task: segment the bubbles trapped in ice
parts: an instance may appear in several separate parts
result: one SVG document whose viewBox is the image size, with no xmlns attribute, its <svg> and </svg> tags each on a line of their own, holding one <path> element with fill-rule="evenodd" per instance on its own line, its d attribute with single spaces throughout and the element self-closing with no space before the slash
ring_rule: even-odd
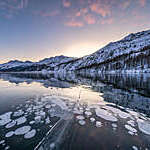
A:
<svg viewBox="0 0 150 150">
<path fill-rule="evenodd" d="M 35 119 L 35 123 L 37 123 L 41 122 L 41 116 L 37 116 L 33 119 Z"/>
<path fill-rule="evenodd" d="M 11 147 L 9 146 L 7 146 L 6 145 L 5 150 L 7 150 Z"/>
<path fill-rule="evenodd" d="M 24 117 L 21 117 L 15 120 L 17 122 L 17 126 L 18 125 L 25 123 L 27 121 L 26 117 L 22 116 Z"/>
<path fill-rule="evenodd" d="M 139 149 L 135 146 L 132 146 L 132 148 L 133 150 L 137 150 Z"/>
<path fill-rule="evenodd" d="M 31 124 L 31 125 L 35 123 L 35 121 L 30 121 L 29 124 Z"/>
<path fill-rule="evenodd" d="M 13 116 L 16 117 L 18 117 L 24 114 L 24 111 L 20 110 L 19 110 L 15 112 L 14 112 Z"/>
<path fill-rule="evenodd" d="M 75 117 L 77 118 L 75 119 L 81 120 L 85 119 L 85 117 L 81 115 L 79 115 Z"/>
<path fill-rule="evenodd" d="M 13 136 L 14 135 L 14 131 L 9 131 L 11 132 L 6 133 L 5 137 L 8 137 L 6 138 Z"/>
<path fill-rule="evenodd" d="M 137 133 L 137 130 L 129 125 L 125 125 L 125 127 L 128 131 L 129 134 L 133 133 Z"/>
<path fill-rule="evenodd" d="M 102 123 L 100 121 L 96 121 L 96 127 L 102 127 Z"/>
<path fill-rule="evenodd" d="M 133 120 L 130 120 L 126 122 L 133 127 L 135 127 L 135 122 Z"/>
<path fill-rule="evenodd" d="M 87 116 L 91 116 L 93 114 L 89 111 L 85 111 L 85 115 Z"/>
<path fill-rule="evenodd" d="M 36 130 L 34 129 L 30 130 L 32 131 L 27 132 L 24 136 L 25 139 L 29 139 L 35 136 L 36 134 Z"/>
<path fill-rule="evenodd" d="M 51 143 L 50 145 L 50 149 L 54 149 L 55 147 L 55 143 Z"/>
<path fill-rule="evenodd" d="M 15 126 L 17 122 L 14 120 L 13 120 L 4 127 L 6 128 L 11 128 Z"/>
<path fill-rule="evenodd" d="M 4 141 L 6 140 L 1 140 L 0 143 L 0 145 L 6 142 Z"/>
<path fill-rule="evenodd" d="M 5 113 L 1 115 L 0 116 L 0 126 L 4 126 L 5 125 L 11 121 L 11 116 L 12 112 L 9 112 Z"/>
<path fill-rule="evenodd" d="M 112 127 L 115 128 L 117 128 L 117 124 L 113 123 L 112 122 Z"/>
<path fill-rule="evenodd" d="M 49 117 L 48 116 L 45 120 L 45 123 L 48 124 L 51 122 Z"/>
<path fill-rule="evenodd" d="M 87 123 L 83 120 L 79 120 L 78 123 L 81 125 L 85 125 Z"/>
<path fill-rule="evenodd" d="M 139 130 L 144 133 L 148 135 L 150 135 L 150 123 L 146 121 L 139 119 L 137 121 Z"/>
<path fill-rule="evenodd" d="M 91 123 L 92 122 L 95 122 L 95 118 L 90 118 Z"/>
<path fill-rule="evenodd" d="M 118 119 L 115 117 L 109 112 L 103 109 L 99 108 L 98 107 L 95 111 L 97 116 L 102 118 L 108 121 L 116 122 Z"/>
<path fill-rule="evenodd" d="M 21 127 L 15 130 L 15 135 L 21 135 L 25 134 L 30 131 L 31 127 L 32 126 L 24 126 L 22 127 Z"/>
</svg>

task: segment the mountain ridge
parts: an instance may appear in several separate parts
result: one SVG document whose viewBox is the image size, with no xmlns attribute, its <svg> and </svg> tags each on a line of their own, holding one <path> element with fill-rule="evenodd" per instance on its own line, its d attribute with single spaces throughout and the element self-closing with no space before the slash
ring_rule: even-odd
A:
<svg viewBox="0 0 150 150">
<path fill-rule="evenodd" d="M 13 65 L 9 67 L 7 66 L 6 68 L 7 62 L 4 66 L 4 64 L 0 65 L 0 71 L 31 71 L 40 71 L 44 69 L 48 71 L 58 72 L 69 71 L 76 71 L 84 73 L 88 71 L 91 72 L 103 72 L 110 71 L 108 72 L 118 71 L 120 72 L 126 70 L 132 70 L 143 71 L 145 72 L 150 69 L 150 30 L 146 30 L 148 31 L 144 31 L 136 33 L 132 33 L 120 40 L 115 42 L 111 42 L 102 48 L 95 52 L 89 55 L 78 58 L 63 56 L 64 55 L 47 58 L 46 58 L 38 62 L 28 62 L 26 63 L 26 67 L 24 68 L 22 66 L 22 62 L 17 61 L 18 65 L 14 66 Z M 23 68 L 21 69 L 17 69 L 14 67 L 20 67 L 21 67 Z M 32 69 L 29 68 L 32 67 Z"/>
</svg>

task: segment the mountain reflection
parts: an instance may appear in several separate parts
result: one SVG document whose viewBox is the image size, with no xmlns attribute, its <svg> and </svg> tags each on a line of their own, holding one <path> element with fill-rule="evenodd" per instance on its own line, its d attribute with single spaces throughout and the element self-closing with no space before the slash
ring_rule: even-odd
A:
<svg viewBox="0 0 150 150">
<path fill-rule="evenodd" d="M 35 74 L 0 74 L 0 78 L 3 80 L 18 84 L 21 83 L 25 82 L 29 84 L 33 82 L 37 82 L 42 83 L 43 86 L 47 88 L 49 87 L 70 88 L 78 85 L 82 85 L 87 87 L 94 91 L 99 93 L 103 93 L 102 97 L 103 97 L 105 102 L 113 103 L 119 106 L 128 107 L 126 108 L 131 108 L 136 111 L 150 115 L 150 79 L 149 81 L 150 77 L 148 74 L 137 75 L 121 74 L 101 74 L 96 76 L 96 75 L 91 78 L 92 77 L 84 77 L 80 75 L 77 75 L 73 73 L 58 73 L 53 75 Z"/>
</svg>

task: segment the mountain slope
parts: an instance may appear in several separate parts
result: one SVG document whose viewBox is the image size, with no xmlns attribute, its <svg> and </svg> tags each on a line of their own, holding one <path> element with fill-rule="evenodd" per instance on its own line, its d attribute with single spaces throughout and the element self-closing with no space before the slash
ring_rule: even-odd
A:
<svg viewBox="0 0 150 150">
<path fill-rule="evenodd" d="M 49 71 L 59 72 L 70 71 L 76 71 L 80 73 L 107 72 L 150 72 L 150 30 L 146 30 L 148 31 L 144 31 L 133 34 L 134 33 L 131 34 L 119 41 L 110 43 L 103 48 L 90 55 L 80 58 L 75 58 L 63 56 L 58 56 L 44 59 L 38 62 L 27 62 L 13 61 L 0 65 L 0 71 L 40 71 L 44 69 L 48 70 Z"/>
</svg>

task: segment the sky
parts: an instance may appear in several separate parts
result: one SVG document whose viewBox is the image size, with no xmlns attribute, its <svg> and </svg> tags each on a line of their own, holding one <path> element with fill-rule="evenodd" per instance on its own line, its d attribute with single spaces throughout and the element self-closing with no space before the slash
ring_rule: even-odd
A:
<svg viewBox="0 0 150 150">
<path fill-rule="evenodd" d="M 0 0 L 0 64 L 15 59 L 25 61 L 27 60 L 36 61 L 46 58 L 58 55 L 63 55 L 75 57 L 81 57 L 85 55 L 88 55 L 98 50 L 110 42 L 119 40 L 130 33 L 132 33 L 150 29 L 150 0 Z"/>
</svg>

